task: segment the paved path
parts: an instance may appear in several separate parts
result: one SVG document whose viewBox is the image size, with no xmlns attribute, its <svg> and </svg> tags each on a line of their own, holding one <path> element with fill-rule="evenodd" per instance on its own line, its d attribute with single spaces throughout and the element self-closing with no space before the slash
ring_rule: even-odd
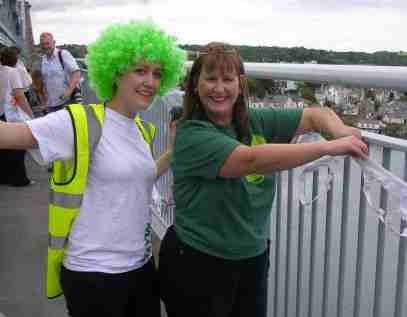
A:
<svg viewBox="0 0 407 317">
<path fill-rule="evenodd" d="M 37 182 L 35 185 L 22 188 L 14 188 L 0 185 L 0 316 L 11 317 L 68 317 L 63 296 L 55 300 L 46 300 L 45 295 L 45 267 L 47 244 L 47 221 L 48 181 L 49 173 L 44 169 L 37 166 L 29 158 L 27 162 L 29 177 Z"/>
</svg>

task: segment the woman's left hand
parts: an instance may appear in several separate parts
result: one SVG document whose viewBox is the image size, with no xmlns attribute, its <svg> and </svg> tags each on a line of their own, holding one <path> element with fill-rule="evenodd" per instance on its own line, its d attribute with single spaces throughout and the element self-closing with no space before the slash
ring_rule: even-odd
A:
<svg viewBox="0 0 407 317">
<path fill-rule="evenodd" d="M 342 137 L 337 139 L 330 141 L 324 143 L 325 149 L 325 153 L 329 155 L 350 155 L 355 158 L 364 159 L 368 158 L 368 147 L 361 139 L 353 135 Z"/>
</svg>

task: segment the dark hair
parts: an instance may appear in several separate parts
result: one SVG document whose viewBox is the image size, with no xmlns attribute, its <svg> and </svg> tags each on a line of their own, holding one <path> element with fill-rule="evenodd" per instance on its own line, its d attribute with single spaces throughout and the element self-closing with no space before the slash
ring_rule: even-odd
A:
<svg viewBox="0 0 407 317">
<path fill-rule="evenodd" d="M 10 46 L 9 48 L 15 51 L 18 56 L 21 52 L 20 48 L 19 48 L 16 46 Z"/>
<path fill-rule="evenodd" d="M 173 106 L 169 112 L 170 116 L 170 122 L 172 122 L 178 120 L 182 117 L 183 113 L 183 108 L 179 106 Z"/>
<path fill-rule="evenodd" d="M 226 44 L 217 42 L 211 42 L 205 47 L 204 51 L 200 52 L 199 57 L 195 60 L 193 64 L 187 80 L 186 89 L 184 100 L 184 105 L 185 113 L 183 119 L 188 120 L 193 119 L 197 113 L 200 115 L 205 114 L 199 95 L 196 92 L 199 78 L 203 68 L 209 71 L 219 69 L 223 72 L 231 72 L 235 71 L 239 75 L 239 81 L 241 92 L 238 97 L 234 106 L 232 122 L 236 128 L 239 141 L 246 143 L 250 142 L 249 134 L 248 111 L 248 92 L 243 63 L 237 51 Z"/>
<path fill-rule="evenodd" d="M 1 64 L 6 66 L 15 67 L 17 63 L 18 59 L 18 55 L 14 49 L 10 47 L 6 47 L 1 50 L 0 56 L 0 60 Z"/>
</svg>

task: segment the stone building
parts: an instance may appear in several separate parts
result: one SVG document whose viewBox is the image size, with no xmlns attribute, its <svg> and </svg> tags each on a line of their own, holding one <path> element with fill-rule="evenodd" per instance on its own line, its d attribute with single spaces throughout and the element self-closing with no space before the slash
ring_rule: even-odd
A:
<svg viewBox="0 0 407 317">
<path fill-rule="evenodd" d="M 19 47 L 22 51 L 23 55 L 27 60 L 29 65 L 33 44 L 32 28 L 31 21 L 30 10 L 31 6 L 28 1 L 22 0 L 0 0 L 0 47 L 13 46 Z"/>
</svg>

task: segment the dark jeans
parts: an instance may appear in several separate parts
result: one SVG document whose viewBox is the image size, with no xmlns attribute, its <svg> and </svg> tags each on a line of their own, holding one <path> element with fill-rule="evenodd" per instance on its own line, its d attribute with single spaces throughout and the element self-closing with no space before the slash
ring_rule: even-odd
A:
<svg viewBox="0 0 407 317">
<path fill-rule="evenodd" d="M 12 150 L 4 149 L 0 151 L 0 184 L 5 184 L 15 186 L 24 186 L 29 185 L 30 181 L 27 177 L 26 173 L 25 160 L 25 150 Z M 5 121 L 4 116 L 0 116 L 0 121 Z"/>
<path fill-rule="evenodd" d="M 188 246 L 177 239 L 175 231 L 172 226 L 167 232 L 161 244 L 159 266 L 161 297 L 165 305 L 169 317 L 209 317 L 248 317 L 265 317 L 267 306 L 267 286 L 268 252 L 252 258 L 234 261 L 219 258 L 208 255 Z"/>
<path fill-rule="evenodd" d="M 160 305 L 157 275 L 154 264 L 153 259 L 140 268 L 126 273 L 112 274 L 97 272 L 81 272 L 71 271 L 62 266 L 61 275 L 61 282 L 67 304 L 69 315 L 73 317 L 130 317 L 143 316 L 160 317 Z"/>
<path fill-rule="evenodd" d="M 8 159 L 7 155 L 8 157 L 9 150 L 4 149 L 0 149 L 0 184 L 7 184 L 8 182 L 8 171 L 9 167 L 7 165 Z M 0 115 L 0 121 L 4 121 L 5 122 L 6 120 L 4 115 Z"/>
</svg>

